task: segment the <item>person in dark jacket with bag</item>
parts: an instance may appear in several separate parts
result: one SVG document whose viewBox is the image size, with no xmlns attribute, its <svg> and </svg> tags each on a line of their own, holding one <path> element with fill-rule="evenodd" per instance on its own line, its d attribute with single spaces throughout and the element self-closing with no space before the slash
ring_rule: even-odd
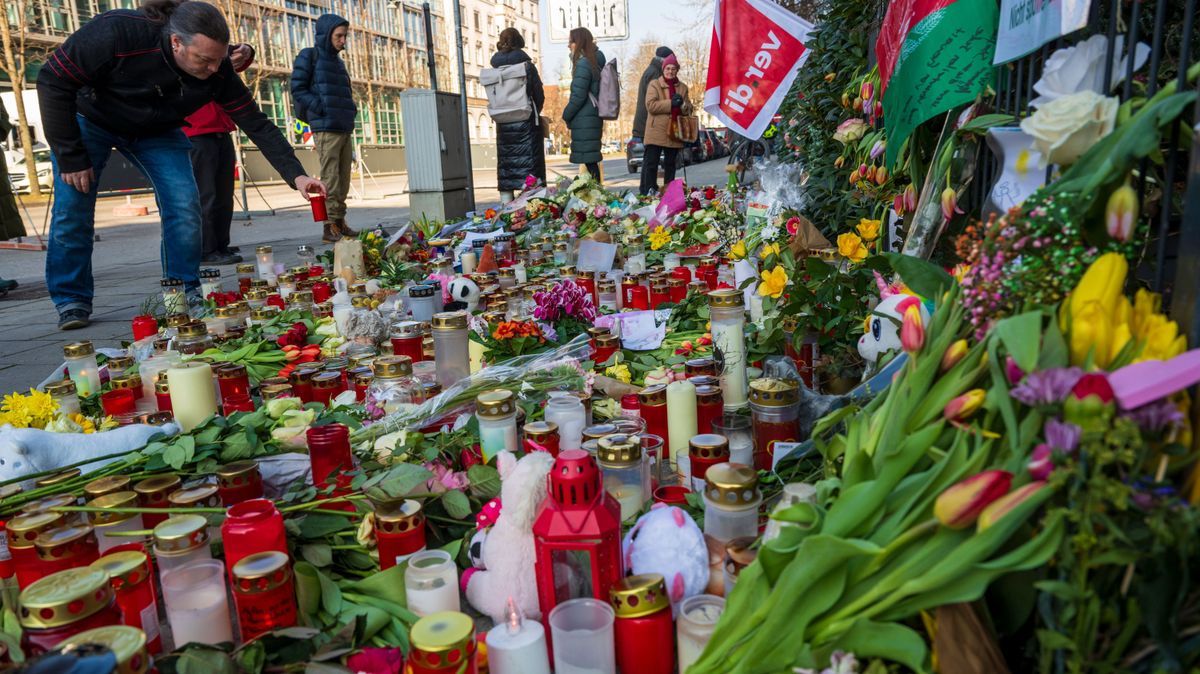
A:
<svg viewBox="0 0 1200 674">
<path fill-rule="evenodd" d="M 12 239 L 26 236 L 26 230 L 23 219 L 18 209 L 8 172 L 6 159 L 4 155 L 0 153 L 0 241 Z M 0 102 L 0 138 L 7 138 L 13 129 L 4 105 Z M 19 284 L 14 280 L 10 280 L 0 277 L 0 297 L 17 288 Z"/>
<path fill-rule="evenodd" d="M 254 142 L 287 183 L 305 194 L 325 194 L 325 185 L 307 175 L 281 131 L 262 112 L 230 63 L 229 27 L 217 7 L 198 0 L 151 0 L 138 10 L 113 10 L 97 15 L 50 54 L 38 75 L 37 89 L 44 131 L 53 154 L 54 194 L 46 271 L 48 289 L 59 313 L 59 329 L 75 329 L 89 325 L 94 289 L 91 267 L 97 183 L 114 147 L 136 164 L 154 187 L 163 227 L 162 276 L 183 281 L 191 302 L 198 300 L 201 247 L 200 202 L 189 154 L 191 145 L 181 130 L 185 117 L 214 100 Z"/>
<path fill-rule="evenodd" d="M 334 243 L 344 236 L 353 236 L 358 233 L 345 224 L 346 200 L 349 188 L 353 156 L 353 135 L 357 111 L 349 75 L 339 54 L 347 47 L 349 22 L 337 14 L 324 14 L 317 19 L 315 46 L 301 50 L 295 59 L 290 86 L 297 116 L 312 128 L 320 165 L 320 175 L 329 190 L 326 207 L 328 219 L 325 223 L 322 240 L 327 243 Z"/>
<path fill-rule="evenodd" d="M 500 32 L 496 53 L 491 57 L 490 64 L 494 68 L 524 63 L 526 67 L 526 92 L 533 104 L 532 116 L 524 120 L 496 124 L 498 185 L 502 202 L 511 201 L 516 191 L 524 188 L 526 177 L 531 175 L 536 177 L 544 184 L 546 180 L 546 170 L 540 116 L 545 101 L 543 85 L 536 67 L 524 49 L 525 41 L 517 28 L 509 27 Z"/>
<path fill-rule="evenodd" d="M 597 49 L 592 34 L 588 29 L 581 27 L 569 31 L 569 47 L 573 70 L 569 99 L 563 110 L 562 118 L 571 130 L 571 148 L 569 162 L 585 165 L 587 170 L 597 181 L 601 181 L 599 163 L 602 159 L 601 146 L 603 124 L 594 100 L 600 93 L 600 73 L 606 61 L 603 53 Z"/>
<path fill-rule="evenodd" d="M 632 140 L 642 144 L 644 140 L 647 115 L 645 102 L 647 89 L 650 83 L 662 76 L 662 67 L 663 59 L 674 55 L 672 50 L 665 46 L 660 46 L 641 76 L 635 108 L 635 113 L 632 128 Z"/>
<path fill-rule="evenodd" d="M 677 128 L 680 116 L 690 116 L 694 109 L 688 98 L 688 87 L 677 78 L 679 66 L 675 55 L 670 55 L 663 60 L 663 75 L 649 84 L 646 96 L 647 119 L 644 157 L 640 185 L 640 194 L 645 195 L 657 189 L 657 174 L 660 157 L 664 160 L 664 186 L 675 180 L 677 153 L 685 144 L 675 136 L 673 129 Z"/>
</svg>

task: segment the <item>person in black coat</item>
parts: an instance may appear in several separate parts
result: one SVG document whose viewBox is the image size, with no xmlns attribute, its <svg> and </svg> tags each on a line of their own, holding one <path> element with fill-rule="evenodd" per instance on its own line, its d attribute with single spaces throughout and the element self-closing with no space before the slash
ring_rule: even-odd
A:
<svg viewBox="0 0 1200 674">
<path fill-rule="evenodd" d="M 524 51 L 525 41 L 517 29 L 510 27 L 500 33 L 497 50 L 490 60 L 492 68 L 526 63 L 526 91 L 533 103 L 533 111 L 529 118 L 519 121 L 496 124 L 498 185 L 502 202 L 510 201 L 515 191 L 523 189 L 527 176 L 533 175 L 545 184 L 546 176 L 543 136 L 540 121 L 540 114 L 545 102 L 543 84 L 536 68 L 528 54 Z"/>
<path fill-rule="evenodd" d="M 320 165 L 320 176 L 328 187 L 327 210 L 328 219 L 324 224 L 323 241 L 333 243 L 343 236 L 353 236 L 358 233 L 345 223 L 346 199 L 349 188 L 353 156 L 353 137 L 357 112 L 349 75 L 339 53 L 345 50 L 348 41 L 349 25 L 346 19 L 333 13 L 320 16 L 316 23 L 315 47 L 301 49 L 295 60 L 290 84 L 296 115 L 312 128 Z"/>
</svg>

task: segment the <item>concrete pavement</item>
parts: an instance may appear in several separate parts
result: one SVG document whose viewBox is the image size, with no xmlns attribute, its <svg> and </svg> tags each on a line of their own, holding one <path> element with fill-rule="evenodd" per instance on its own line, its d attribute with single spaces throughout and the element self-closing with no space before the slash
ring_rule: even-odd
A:
<svg viewBox="0 0 1200 674">
<path fill-rule="evenodd" d="M 130 338 L 130 322 L 147 299 L 157 295 L 162 274 L 159 259 L 161 232 L 152 195 L 133 197 L 133 203 L 148 206 L 149 216 L 133 217 L 113 215 L 113 207 L 125 204 L 125 198 L 101 199 L 97 207 L 97 238 L 92 259 L 96 290 L 91 327 L 63 333 L 57 329 L 57 314 L 44 286 L 45 252 L 0 250 L 0 276 L 20 281 L 21 287 L 0 300 L 0 394 L 37 385 L 62 361 L 61 345 L 86 338 L 101 346 L 119 346 L 119 342 Z M 252 212 L 274 209 L 274 215 L 233 222 L 232 241 L 251 262 L 256 245 L 273 245 L 276 261 L 288 265 L 295 260 L 296 246 L 307 243 L 322 250 L 320 225 L 313 222 L 306 202 L 283 184 L 250 189 L 249 208 Z M 366 184 L 366 197 L 349 201 L 348 223 L 357 229 L 382 224 L 392 229 L 409 221 L 407 182 L 404 176 L 388 176 Z M 602 168 L 606 186 L 615 190 L 636 188 L 639 176 L 627 173 L 623 155 L 606 160 Z M 725 181 L 724 159 L 687 168 L 691 184 L 721 184 Z M 476 199 L 479 209 L 499 203 L 494 171 L 476 173 Z M 549 177 L 578 175 L 578 167 L 567 163 L 564 157 L 549 157 Z M 27 228 L 41 230 L 46 219 L 46 205 L 28 204 Z M 221 268 L 226 287 L 233 285 L 234 267 Z M 36 242 L 36 237 L 26 237 L 25 242 Z"/>
</svg>

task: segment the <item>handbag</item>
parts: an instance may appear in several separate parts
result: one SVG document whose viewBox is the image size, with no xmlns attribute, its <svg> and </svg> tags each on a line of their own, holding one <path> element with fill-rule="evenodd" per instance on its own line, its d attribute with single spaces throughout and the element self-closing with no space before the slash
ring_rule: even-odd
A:
<svg viewBox="0 0 1200 674">
<path fill-rule="evenodd" d="M 539 115 L 539 124 L 542 138 L 546 139 L 551 137 L 550 119 L 544 115 Z"/>
<path fill-rule="evenodd" d="M 671 119 L 668 134 L 671 139 L 678 142 L 687 143 L 695 142 L 698 138 L 699 124 L 698 117 L 694 115 L 680 115 Z"/>
</svg>

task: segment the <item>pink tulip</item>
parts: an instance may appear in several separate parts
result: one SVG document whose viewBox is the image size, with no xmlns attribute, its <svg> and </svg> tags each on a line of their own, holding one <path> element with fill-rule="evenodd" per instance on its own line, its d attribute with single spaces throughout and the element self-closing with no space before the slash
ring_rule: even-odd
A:
<svg viewBox="0 0 1200 674">
<path fill-rule="evenodd" d="M 961 214 L 965 212 L 959 208 L 957 204 L 958 199 L 956 191 L 952 187 L 947 187 L 942 192 L 941 197 L 942 213 L 945 221 L 947 222 L 952 218 L 954 214 Z"/>
<path fill-rule="evenodd" d="M 907 353 L 914 355 L 922 349 L 925 339 L 925 332 L 922 319 L 919 300 L 914 299 L 913 303 L 908 304 L 903 310 L 900 334 L 902 348 Z"/>
<path fill-rule="evenodd" d="M 1048 486 L 1045 481 L 1037 481 L 1026 485 L 997 499 L 985 508 L 978 518 L 977 531 L 983 531 L 993 525 L 1010 512 Z"/>
<path fill-rule="evenodd" d="M 1034 480 L 1042 481 L 1048 479 L 1054 468 L 1054 464 L 1052 458 L 1053 452 L 1049 445 L 1043 443 L 1036 446 L 1031 454 L 1030 459 L 1026 466 Z"/>
</svg>

